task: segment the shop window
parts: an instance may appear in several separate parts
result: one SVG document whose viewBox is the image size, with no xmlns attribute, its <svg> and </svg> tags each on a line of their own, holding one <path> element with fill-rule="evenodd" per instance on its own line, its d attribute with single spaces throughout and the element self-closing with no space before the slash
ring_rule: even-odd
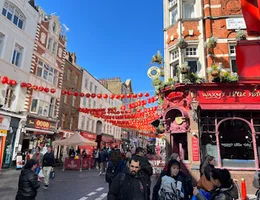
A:
<svg viewBox="0 0 260 200">
<path fill-rule="evenodd" d="M 214 134 L 212 133 L 213 134 L 206 133 L 202 133 L 201 137 L 201 141 L 200 145 L 201 155 L 203 159 L 206 155 L 209 155 L 214 156 L 217 162 L 218 162 L 218 155 L 217 151 L 216 136 L 214 132 Z"/>
<path fill-rule="evenodd" d="M 12 57 L 12 64 L 18 66 L 16 67 L 21 67 L 22 63 L 22 59 L 23 51 L 24 50 L 23 47 L 17 44 L 15 44 L 15 46 Z"/>
<path fill-rule="evenodd" d="M 37 69 L 37 73 L 36 73 L 38 77 L 40 77 L 48 82 L 53 84 L 54 85 L 58 84 L 57 83 L 57 72 L 58 74 L 57 70 L 56 70 L 52 67 L 40 60 L 38 62 Z"/>
<path fill-rule="evenodd" d="M 6 17 L 6 18 L 12 22 L 14 22 L 12 23 L 18 27 L 18 28 L 23 29 L 25 20 L 26 19 L 24 14 L 21 12 L 19 8 L 18 8 L 13 4 L 7 1 L 5 1 L 4 6 L 2 11 L 2 15 Z"/>
<path fill-rule="evenodd" d="M 10 108 L 12 104 L 14 89 L 10 87 L 7 87 L 6 91 L 5 91 L 4 106 L 6 108 Z"/>
<path fill-rule="evenodd" d="M 174 25 L 177 21 L 178 17 L 178 11 L 177 4 L 171 8 L 169 12 L 170 12 L 170 25 Z"/>
<path fill-rule="evenodd" d="M 225 167 L 242 167 L 246 168 L 249 167 L 255 167 L 254 152 L 253 148 L 252 135 L 251 129 L 247 123 L 241 120 L 229 120 L 222 122 L 219 127 L 219 133 L 220 149 L 222 162 L 222 166 Z"/>
</svg>

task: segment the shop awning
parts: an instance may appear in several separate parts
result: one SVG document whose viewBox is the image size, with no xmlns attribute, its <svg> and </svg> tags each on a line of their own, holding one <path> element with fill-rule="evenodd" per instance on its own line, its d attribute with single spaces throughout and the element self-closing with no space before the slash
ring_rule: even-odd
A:
<svg viewBox="0 0 260 200">
<path fill-rule="evenodd" d="M 25 128 L 26 131 L 30 131 L 34 132 L 38 133 L 37 132 L 45 134 L 54 134 L 54 132 L 52 131 L 38 129 L 32 128 Z"/>
<path fill-rule="evenodd" d="M 258 104 L 200 104 L 201 109 L 204 110 L 260 110 L 260 105 Z"/>
</svg>

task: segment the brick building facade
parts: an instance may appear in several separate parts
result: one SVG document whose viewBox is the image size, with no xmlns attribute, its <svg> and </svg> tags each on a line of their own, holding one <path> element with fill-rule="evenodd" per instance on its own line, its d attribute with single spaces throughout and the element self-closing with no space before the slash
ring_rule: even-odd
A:
<svg viewBox="0 0 260 200">
<path fill-rule="evenodd" d="M 78 109 L 80 106 L 80 98 L 78 95 L 74 95 L 75 93 L 78 94 L 81 92 L 82 74 L 83 74 L 82 70 L 76 63 L 76 57 L 75 53 L 73 53 L 67 52 L 66 57 L 64 71 L 64 77 L 62 87 L 62 89 L 68 91 L 72 91 L 72 95 L 68 96 L 69 95 L 62 95 L 61 97 L 60 110 L 59 116 L 60 122 L 59 126 L 62 128 L 61 132 L 68 131 L 74 131 L 78 129 L 79 112 Z"/>
</svg>

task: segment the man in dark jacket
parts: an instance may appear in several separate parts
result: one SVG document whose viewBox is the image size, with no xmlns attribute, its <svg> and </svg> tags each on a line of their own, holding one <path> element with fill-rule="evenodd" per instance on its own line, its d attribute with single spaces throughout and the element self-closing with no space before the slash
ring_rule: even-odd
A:
<svg viewBox="0 0 260 200">
<path fill-rule="evenodd" d="M 149 186 L 148 191 L 149 197 L 150 195 L 150 191 L 151 181 L 150 177 L 151 177 L 153 173 L 153 169 L 150 163 L 147 158 L 147 157 L 144 156 L 144 149 L 141 147 L 137 147 L 136 150 L 135 156 L 133 156 L 133 158 L 138 159 L 140 162 L 141 166 L 140 173 L 142 173 L 145 178 L 147 183 L 148 183 Z"/>
<path fill-rule="evenodd" d="M 107 162 L 108 160 L 108 152 L 105 147 L 104 145 L 103 148 L 100 152 L 99 154 L 100 170 L 100 174 L 98 175 L 102 175 L 105 174 Z"/>
<path fill-rule="evenodd" d="M 36 174 L 35 175 L 35 170 L 37 166 L 37 165 L 36 161 L 31 159 L 30 161 L 29 159 L 21 172 L 19 179 L 18 187 L 18 191 L 16 196 L 16 200 L 35 200 L 35 198 L 37 195 L 37 190 L 40 186 L 40 182 L 38 182 L 38 178 Z"/>
<path fill-rule="evenodd" d="M 109 189 L 108 196 L 107 200 L 148 200 L 149 198 L 148 191 L 148 187 L 149 187 L 143 175 L 139 173 L 140 171 L 140 161 L 134 158 L 133 158 L 129 161 L 129 165 L 128 170 L 126 173 L 122 173 L 118 174 L 112 182 L 112 183 Z"/>
<path fill-rule="evenodd" d="M 53 154 L 51 146 L 48 146 L 48 150 L 43 157 L 43 165 L 42 163 L 43 168 L 44 178 L 44 182 L 45 186 L 42 188 L 47 189 L 49 184 L 49 180 L 50 174 L 53 169 L 55 163 L 54 154 Z"/>
</svg>

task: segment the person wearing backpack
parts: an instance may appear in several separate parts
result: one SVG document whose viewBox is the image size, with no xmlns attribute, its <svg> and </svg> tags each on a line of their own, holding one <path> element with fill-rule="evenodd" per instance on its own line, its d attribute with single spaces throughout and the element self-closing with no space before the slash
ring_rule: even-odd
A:
<svg viewBox="0 0 260 200">
<path fill-rule="evenodd" d="M 109 188 L 113 180 L 117 175 L 118 174 L 124 172 L 126 165 L 124 161 L 121 156 L 121 152 L 117 150 L 113 150 L 111 153 L 110 162 L 109 160 L 106 172 L 105 180 L 109 183 Z"/>
<path fill-rule="evenodd" d="M 113 180 L 109 189 L 107 200 L 149 200 L 148 189 L 149 186 L 144 176 L 140 173 L 141 165 L 140 160 L 139 160 L 135 158 L 131 158 L 129 162 L 129 166 L 126 173 L 119 173 Z"/>
</svg>

